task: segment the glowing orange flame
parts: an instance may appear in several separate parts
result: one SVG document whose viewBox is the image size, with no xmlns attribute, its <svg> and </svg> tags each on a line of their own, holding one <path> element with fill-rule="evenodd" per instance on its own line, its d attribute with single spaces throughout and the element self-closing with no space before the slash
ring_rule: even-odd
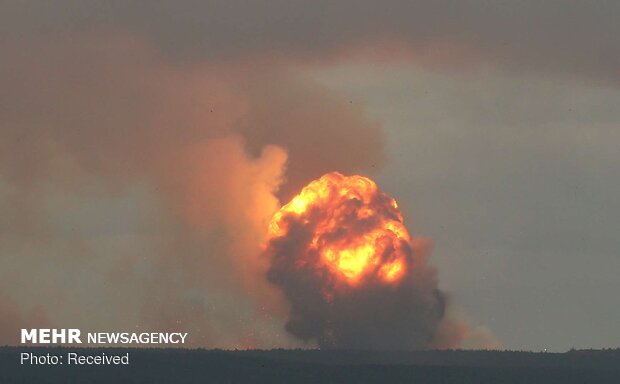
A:
<svg viewBox="0 0 620 384">
<path fill-rule="evenodd" d="M 411 238 L 403 223 L 403 218 L 399 210 L 396 201 L 379 190 L 374 182 L 368 178 L 356 175 L 347 177 L 335 172 L 325 175 L 309 184 L 287 204 L 282 207 L 273 217 L 269 226 L 269 241 L 282 237 L 289 236 L 292 226 L 299 225 L 311 228 L 312 236 L 303 255 L 318 255 L 314 260 L 298 260 L 298 265 L 312 264 L 318 269 L 326 270 L 339 281 L 355 286 L 364 281 L 374 280 L 384 284 L 396 284 L 411 266 Z"/>
</svg>

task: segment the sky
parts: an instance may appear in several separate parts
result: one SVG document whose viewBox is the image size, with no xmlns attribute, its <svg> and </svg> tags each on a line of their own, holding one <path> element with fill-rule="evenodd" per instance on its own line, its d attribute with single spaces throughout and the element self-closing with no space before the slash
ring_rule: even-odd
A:
<svg viewBox="0 0 620 384">
<path fill-rule="evenodd" d="M 616 347 L 620 344 L 617 322 L 620 317 L 619 243 L 620 141 L 620 4 L 612 1 L 267 1 L 152 2 L 86 1 L 26 2 L 7 0 L 0 5 L 0 310 L 0 343 L 14 343 L 16 328 L 45 325 L 91 329 L 188 329 L 196 346 L 233 347 L 307 346 L 284 331 L 287 309 L 286 297 L 264 279 L 265 261 L 258 257 L 268 223 L 273 213 L 305 184 L 329 171 L 369 175 L 399 203 L 410 232 L 433 240 L 430 262 L 437 269 L 440 288 L 449 296 L 449 309 L 503 348 L 527 350 Z"/>
</svg>

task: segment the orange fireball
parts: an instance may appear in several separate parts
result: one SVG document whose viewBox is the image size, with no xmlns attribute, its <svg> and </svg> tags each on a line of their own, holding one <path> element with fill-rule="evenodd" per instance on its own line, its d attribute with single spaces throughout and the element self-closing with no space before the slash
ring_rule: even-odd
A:
<svg viewBox="0 0 620 384">
<path fill-rule="evenodd" d="M 379 190 L 374 182 L 368 178 L 356 175 L 348 176 L 333 172 L 311 182 L 296 196 L 274 215 L 269 226 L 269 242 L 279 238 L 288 237 L 294 226 L 311 227 L 311 235 L 305 245 L 306 250 L 299 254 L 306 255 L 295 263 L 300 267 L 311 264 L 314 269 L 327 271 L 338 280 L 351 286 L 356 286 L 366 281 L 372 281 L 384 284 L 397 284 L 411 266 L 411 238 L 403 223 L 403 218 L 394 199 Z"/>
</svg>

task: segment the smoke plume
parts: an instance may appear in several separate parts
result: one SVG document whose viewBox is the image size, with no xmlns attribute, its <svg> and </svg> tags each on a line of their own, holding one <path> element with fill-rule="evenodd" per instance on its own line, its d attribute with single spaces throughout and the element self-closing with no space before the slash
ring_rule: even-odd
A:
<svg viewBox="0 0 620 384">
<path fill-rule="evenodd" d="M 0 69 L 0 210 L 0 290 L 21 307 L 11 307 L 12 319 L 27 318 L 26 308 L 39 307 L 51 326 L 96 329 L 188 330 L 191 345 L 214 347 L 264 347 L 297 345 L 282 330 L 287 305 L 282 297 L 264 278 L 268 265 L 258 257 L 270 218 L 280 205 L 276 193 L 283 185 L 304 184 L 303 174 L 323 173 L 341 164 L 349 171 L 359 171 L 382 161 L 381 137 L 377 124 L 366 117 L 360 107 L 349 105 L 346 99 L 278 65 L 265 67 L 243 62 L 222 64 L 215 59 L 187 67 L 171 64 L 141 39 L 123 34 L 94 34 L 68 39 L 36 39 L 4 42 Z M 304 142 L 321 143 L 330 138 L 332 144 L 319 149 L 292 143 L 295 136 L 304 137 Z M 364 159 L 352 153 L 364 147 Z M 308 161 L 320 155 L 321 161 Z"/>
</svg>

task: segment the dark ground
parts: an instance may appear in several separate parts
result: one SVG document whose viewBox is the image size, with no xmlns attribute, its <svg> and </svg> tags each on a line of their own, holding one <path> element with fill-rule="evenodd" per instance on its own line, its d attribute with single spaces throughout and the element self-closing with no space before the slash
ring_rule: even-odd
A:
<svg viewBox="0 0 620 384">
<path fill-rule="evenodd" d="M 498 383 L 563 383 L 620 383 L 620 349 L 608 350 L 584 350 L 556 353 L 464 351 L 387 352 L 295 350 L 241 351 L 162 349 L 127 349 L 105 348 L 93 349 L 0 347 L 0 383 L 263 383 Z M 87 354 L 113 354 L 130 353 L 130 366 L 69 366 L 65 365 L 49 366 L 20 365 L 20 352 L 47 353 L 65 355 L 72 351 Z"/>
</svg>

